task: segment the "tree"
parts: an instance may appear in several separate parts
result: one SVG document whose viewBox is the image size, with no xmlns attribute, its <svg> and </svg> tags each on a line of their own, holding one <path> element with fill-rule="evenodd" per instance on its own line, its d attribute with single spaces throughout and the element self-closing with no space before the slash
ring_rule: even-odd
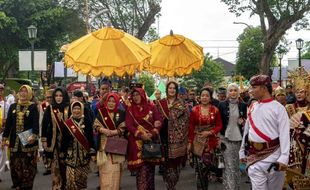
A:
<svg viewBox="0 0 310 190">
<path fill-rule="evenodd" d="M 302 54 L 302 58 L 305 59 L 310 59 L 310 41 L 309 41 L 305 43 L 305 47 L 302 49 L 306 49 L 305 50 Z"/>
<path fill-rule="evenodd" d="M 236 74 L 239 74 L 243 76 L 248 79 L 259 72 L 259 63 L 263 50 L 263 44 L 262 46 L 263 36 L 260 27 L 249 27 L 245 28 L 243 33 L 238 37 L 239 46 L 237 55 L 236 68 Z"/>
<path fill-rule="evenodd" d="M 57 55 L 59 50 L 62 45 L 77 38 L 85 32 L 81 26 L 84 24 L 78 16 L 76 12 L 70 9 L 59 6 L 59 2 L 55 0 L 36 0 L 22 1 L 18 0 L 14 1 L 8 0 L 2 0 L 0 3 L 0 39 L 1 43 L 0 48 L 0 76 L 4 79 L 6 78 L 10 69 L 13 68 L 17 71 L 18 66 L 18 49 L 28 49 L 30 45 L 28 38 L 27 27 L 34 24 L 38 29 L 37 38 L 35 44 L 35 49 L 47 49 L 47 60 L 50 64 L 54 59 L 55 55 Z"/>
<path fill-rule="evenodd" d="M 155 90 L 155 81 L 151 74 L 145 73 L 141 73 L 139 77 L 138 82 L 143 84 L 144 88 L 144 89 L 149 97 L 150 96 L 151 96 Z"/>
<path fill-rule="evenodd" d="M 278 44 L 282 37 L 286 32 L 289 28 L 290 29 L 295 23 L 296 29 L 303 29 L 309 27 L 309 22 L 308 18 L 310 10 L 310 0 L 247 0 L 220 0 L 229 6 L 229 11 L 239 16 L 245 12 L 250 10 L 251 16 L 255 15 L 259 16 L 260 20 L 260 25 L 263 35 L 263 52 L 260 61 L 259 69 L 262 74 L 268 74 L 272 58 L 275 50 Z"/>
<path fill-rule="evenodd" d="M 66 7 L 73 8 L 77 10 L 85 10 L 80 12 L 80 17 L 82 17 L 86 20 L 90 21 L 90 27 L 96 29 L 100 28 L 105 25 L 109 22 L 116 28 L 124 30 L 124 31 L 133 35 L 140 39 L 142 39 L 147 35 L 151 25 L 155 22 L 155 18 L 161 10 L 160 4 L 161 0 L 100 0 L 86 0 L 82 1 L 78 0 L 62 0 L 62 5 Z"/>
<path fill-rule="evenodd" d="M 208 53 L 205 57 L 204 62 L 202 68 L 198 71 L 193 71 L 192 75 L 186 76 L 181 80 L 181 85 L 187 88 L 194 88 L 197 90 L 201 89 L 204 85 L 206 83 L 210 83 L 214 85 L 214 87 L 218 87 L 224 80 L 224 70 L 222 66 L 213 60 L 213 59 Z"/>
</svg>

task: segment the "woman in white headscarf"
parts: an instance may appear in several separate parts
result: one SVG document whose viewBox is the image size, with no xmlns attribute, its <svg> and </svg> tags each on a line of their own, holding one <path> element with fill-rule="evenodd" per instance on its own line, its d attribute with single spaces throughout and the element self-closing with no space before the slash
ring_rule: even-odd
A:
<svg viewBox="0 0 310 190">
<path fill-rule="evenodd" d="M 240 181 L 241 179 L 239 169 L 239 151 L 242 139 L 243 133 L 243 128 L 247 115 L 247 105 L 239 99 L 239 88 L 237 84 L 233 83 L 228 85 L 227 92 L 227 99 L 219 104 L 219 110 L 220 110 L 223 127 L 221 131 L 221 138 L 226 148 L 223 153 L 224 157 L 224 161 L 225 167 L 223 176 L 224 186 L 226 190 L 240 190 Z"/>
</svg>

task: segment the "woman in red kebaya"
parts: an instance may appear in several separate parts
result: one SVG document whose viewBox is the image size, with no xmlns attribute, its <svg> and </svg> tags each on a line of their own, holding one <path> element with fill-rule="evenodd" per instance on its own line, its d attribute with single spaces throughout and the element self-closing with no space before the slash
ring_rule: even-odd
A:
<svg viewBox="0 0 310 190">
<path fill-rule="evenodd" d="M 134 88 L 131 94 L 132 105 L 127 109 L 125 123 L 126 121 L 126 126 L 129 132 L 128 141 L 128 153 L 127 157 L 128 161 L 128 170 L 137 172 L 136 180 L 137 190 L 155 190 L 154 176 L 155 174 L 155 165 L 159 165 L 160 159 L 153 158 L 155 159 L 144 159 L 142 153 L 142 149 L 143 143 L 150 141 L 157 140 L 159 137 L 160 130 L 162 126 L 162 120 L 158 111 L 156 107 L 152 104 L 148 102 L 145 91 L 141 88 Z"/>
<path fill-rule="evenodd" d="M 220 131 L 222 127 L 222 123 L 219 110 L 214 106 L 211 103 L 212 92 L 207 88 L 203 88 L 200 93 L 201 104 L 194 107 L 190 115 L 189 128 L 189 141 L 188 150 L 191 150 L 193 154 L 197 184 L 197 189 L 206 190 L 208 189 L 208 175 L 210 168 L 214 162 L 214 152 L 219 143 L 219 139 L 217 135 Z"/>
</svg>

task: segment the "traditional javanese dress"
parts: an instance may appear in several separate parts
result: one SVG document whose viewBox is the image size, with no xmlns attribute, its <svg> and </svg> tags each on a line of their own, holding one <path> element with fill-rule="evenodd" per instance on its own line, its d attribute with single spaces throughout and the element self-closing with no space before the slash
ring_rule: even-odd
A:
<svg viewBox="0 0 310 190">
<path fill-rule="evenodd" d="M 308 156 L 307 151 L 307 147 L 302 141 L 302 137 L 306 136 L 302 133 L 304 132 L 306 128 L 301 121 L 303 113 L 307 113 L 305 112 L 310 109 L 310 103 L 306 100 L 303 101 L 294 103 L 295 104 L 290 104 L 286 105 L 286 109 L 288 114 L 290 118 L 290 153 L 288 163 L 288 167 L 300 173 L 304 174 L 305 172 L 307 156 Z M 285 186 L 288 185 L 288 184 L 292 186 L 292 180 L 294 176 L 291 172 L 286 172 L 286 182 Z"/>
<path fill-rule="evenodd" d="M 124 133 L 126 128 L 125 123 L 125 111 L 117 108 L 117 103 L 116 106 L 116 110 L 110 111 L 105 107 L 103 107 L 98 110 L 98 114 L 93 126 L 98 131 L 99 137 L 99 141 L 97 153 L 97 165 L 99 166 L 100 182 L 100 190 L 119 190 L 120 188 L 121 176 L 122 172 L 123 164 L 125 160 L 125 156 L 121 155 L 113 154 L 105 152 L 105 146 L 107 141 L 107 137 L 105 134 L 99 133 L 101 127 L 106 129 L 113 130 L 118 130 L 118 137 L 124 138 Z M 110 95 L 109 94 L 107 100 L 108 100 Z"/>
<path fill-rule="evenodd" d="M 202 156 L 198 156 L 194 155 L 194 160 L 195 170 L 197 182 L 197 189 L 201 189 L 206 190 L 208 189 L 208 174 L 211 166 L 215 164 L 215 158 L 214 151 L 218 145 L 219 141 L 217 134 L 221 131 L 222 125 L 221 117 L 218 108 L 212 105 L 209 108 L 209 114 L 207 115 L 202 114 L 202 106 L 198 105 L 193 108 L 190 115 L 189 130 L 189 141 L 194 147 L 193 141 L 197 134 L 203 131 L 211 131 L 212 135 L 207 138 L 204 138 L 205 146 Z"/>
<path fill-rule="evenodd" d="M 310 176 L 310 110 L 308 110 L 304 112 L 301 118 L 301 124 L 303 127 L 300 134 L 300 142 L 303 144 L 304 148 L 304 154 L 302 162 L 302 173 L 309 178 Z"/>
<path fill-rule="evenodd" d="M 170 106 L 167 99 L 162 99 L 156 103 L 159 110 L 163 119 L 163 125 L 162 129 L 160 133 L 162 144 L 163 144 L 165 161 L 163 164 L 164 169 L 164 173 L 163 177 L 167 189 L 174 189 L 179 179 L 180 171 L 181 167 L 186 164 L 187 156 L 188 135 L 189 119 L 189 112 L 188 108 L 183 100 L 176 99 Z"/>
<path fill-rule="evenodd" d="M 140 88 L 136 88 L 135 91 L 138 91 L 141 97 L 141 103 L 138 105 L 134 103 L 127 109 L 126 116 L 126 126 L 129 132 L 128 141 L 128 169 L 131 171 L 137 171 L 136 181 L 138 190 L 154 190 L 155 188 L 154 178 L 155 172 L 155 165 L 159 165 L 160 159 L 142 159 L 142 150 L 143 142 L 141 136 L 145 130 L 149 132 L 153 135 L 153 140 L 157 140 L 159 138 L 159 134 L 161 126 L 155 128 L 154 123 L 156 121 L 162 121 L 159 113 L 156 107 L 148 102 L 146 98 L 145 91 Z"/>
<path fill-rule="evenodd" d="M 69 107 L 70 102 L 69 97 L 65 89 L 60 88 L 56 88 L 52 95 L 52 104 L 47 107 L 44 113 L 42 123 L 42 128 L 41 141 L 47 143 L 47 147 L 44 151 L 47 158 L 51 160 L 51 166 L 52 188 L 53 190 L 57 190 L 59 189 L 64 190 L 66 186 L 65 182 L 66 180 L 66 174 L 64 162 L 60 162 L 59 157 L 62 138 L 62 129 L 65 128 L 64 121 L 66 121 L 71 115 Z M 55 95 L 59 90 L 63 96 L 63 100 L 60 104 L 56 103 Z"/>
<path fill-rule="evenodd" d="M 286 107 L 288 114 L 290 118 L 290 139 L 291 137 L 290 143 L 291 141 L 290 148 L 290 153 L 288 167 L 295 170 L 299 172 L 303 172 L 301 171 L 304 170 L 303 165 L 303 161 L 307 155 L 305 155 L 305 148 L 303 144 L 302 146 L 301 138 L 300 134 L 305 130 L 305 126 L 304 126 L 300 123 L 302 116 L 303 112 L 305 112 L 310 109 L 310 103 L 306 101 L 299 103 L 297 102 L 293 104 L 288 104 Z"/>
<path fill-rule="evenodd" d="M 65 121 L 65 127 L 63 130 L 63 136 L 61 146 L 61 151 L 64 155 L 64 159 L 66 167 L 66 189 L 74 190 L 78 190 L 87 189 L 87 178 L 89 170 L 90 170 L 89 165 L 91 155 L 95 155 L 94 145 L 93 140 L 93 131 L 92 127 L 91 118 L 84 117 L 77 118 L 71 117 Z M 83 103 L 79 102 L 73 102 L 71 107 L 71 111 L 74 105 L 78 103 L 83 111 L 84 110 Z"/>
<path fill-rule="evenodd" d="M 310 145 L 310 129 L 309 125 L 310 115 L 310 103 L 306 106 L 296 106 L 299 104 L 289 104 L 290 106 L 294 106 L 295 110 L 291 109 L 294 107 L 287 107 L 289 112 L 291 116 L 290 121 L 290 134 L 291 142 L 289 160 L 289 167 L 294 170 L 310 178 L 310 161 L 309 157 Z M 293 180 L 294 174 L 288 171 L 286 173 L 286 182 L 285 186 L 289 185 L 293 188 Z M 302 178 L 298 176 L 298 180 L 302 180 Z"/>
<path fill-rule="evenodd" d="M 30 86 L 24 85 L 20 88 L 27 86 L 28 94 L 29 98 L 27 103 L 15 103 L 10 106 L 6 123 L 3 135 L 4 142 L 9 138 L 10 157 L 10 161 L 11 177 L 14 187 L 22 189 L 32 189 L 34 180 L 37 170 L 37 161 L 38 139 L 32 144 L 27 144 L 23 145 L 22 142 L 23 138 L 26 142 L 30 134 L 37 139 L 39 134 L 39 112 L 37 107 L 34 103 L 30 102 L 32 95 L 32 91 Z M 24 138 L 17 134 L 24 132 Z M 25 131 L 29 132 L 26 136 Z"/>
</svg>

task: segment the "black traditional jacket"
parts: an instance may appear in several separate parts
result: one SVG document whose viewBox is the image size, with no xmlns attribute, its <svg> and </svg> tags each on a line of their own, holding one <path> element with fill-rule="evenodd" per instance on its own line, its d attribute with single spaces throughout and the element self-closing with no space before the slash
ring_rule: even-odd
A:
<svg viewBox="0 0 310 190">
<path fill-rule="evenodd" d="M 224 135 L 228 125 L 230 112 L 229 107 L 229 100 L 225 100 L 227 101 L 220 102 L 218 107 L 221 114 L 222 124 L 223 125 L 222 127 L 221 134 Z M 244 103 L 239 101 L 238 103 L 239 117 L 239 118 L 243 118 L 245 121 L 247 117 L 247 105 Z M 241 135 L 243 135 L 243 125 L 239 124 L 238 124 Z"/>
<path fill-rule="evenodd" d="M 51 105 L 49 105 L 46 109 L 43 116 L 42 124 L 42 128 L 41 141 L 43 142 L 47 142 L 47 147 L 44 151 L 50 152 L 54 152 L 56 146 L 59 149 L 61 145 L 62 135 L 62 131 L 64 127 L 64 123 L 63 122 L 70 117 L 70 113 L 69 106 L 64 107 L 64 109 L 60 110 L 56 108 Z M 62 121 L 57 123 L 57 118 L 59 122 L 60 121 Z"/>
<path fill-rule="evenodd" d="M 63 137 L 61 141 L 61 147 L 60 152 L 64 154 L 65 163 L 71 167 L 78 167 L 87 165 L 89 163 L 91 154 L 95 154 L 94 145 L 93 134 L 93 130 L 91 120 L 91 118 L 85 117 L 82 122 L 80 126 L 78 126 L 79 130 L 81 131 L 85 138 L 89 146 L 90 150 L 86 150 L 83 146 L 73 135 L 68 128 L 68 127 L 72 127 L 67 125 L 63 130 Z M 81 121 L 81 119 L 76 120 L 71 118 L 71 120 L 77 123 Z"/>
<path fill-rule="evenodd" d="M 23 106 L 16 103 L 15 103 L 11 105 L 9 109 L 5 127 L 3 134 L 3 138 L 9 138 L 9 146 L 11 151 L 14 152 L 29 152 L 34 151 L 38 149 L 38 140 L 36 140 L 34 144 L 22 146 L 24 145 L 22 145 L 18 136 L 19 133 L 32 129 L 32 134 L 34 134 L 37 138 L 39 134 L 39 113 L 37 105 L 33 103 L 29 105 L 28 106 L 24 105 Z"/>
</svg>

